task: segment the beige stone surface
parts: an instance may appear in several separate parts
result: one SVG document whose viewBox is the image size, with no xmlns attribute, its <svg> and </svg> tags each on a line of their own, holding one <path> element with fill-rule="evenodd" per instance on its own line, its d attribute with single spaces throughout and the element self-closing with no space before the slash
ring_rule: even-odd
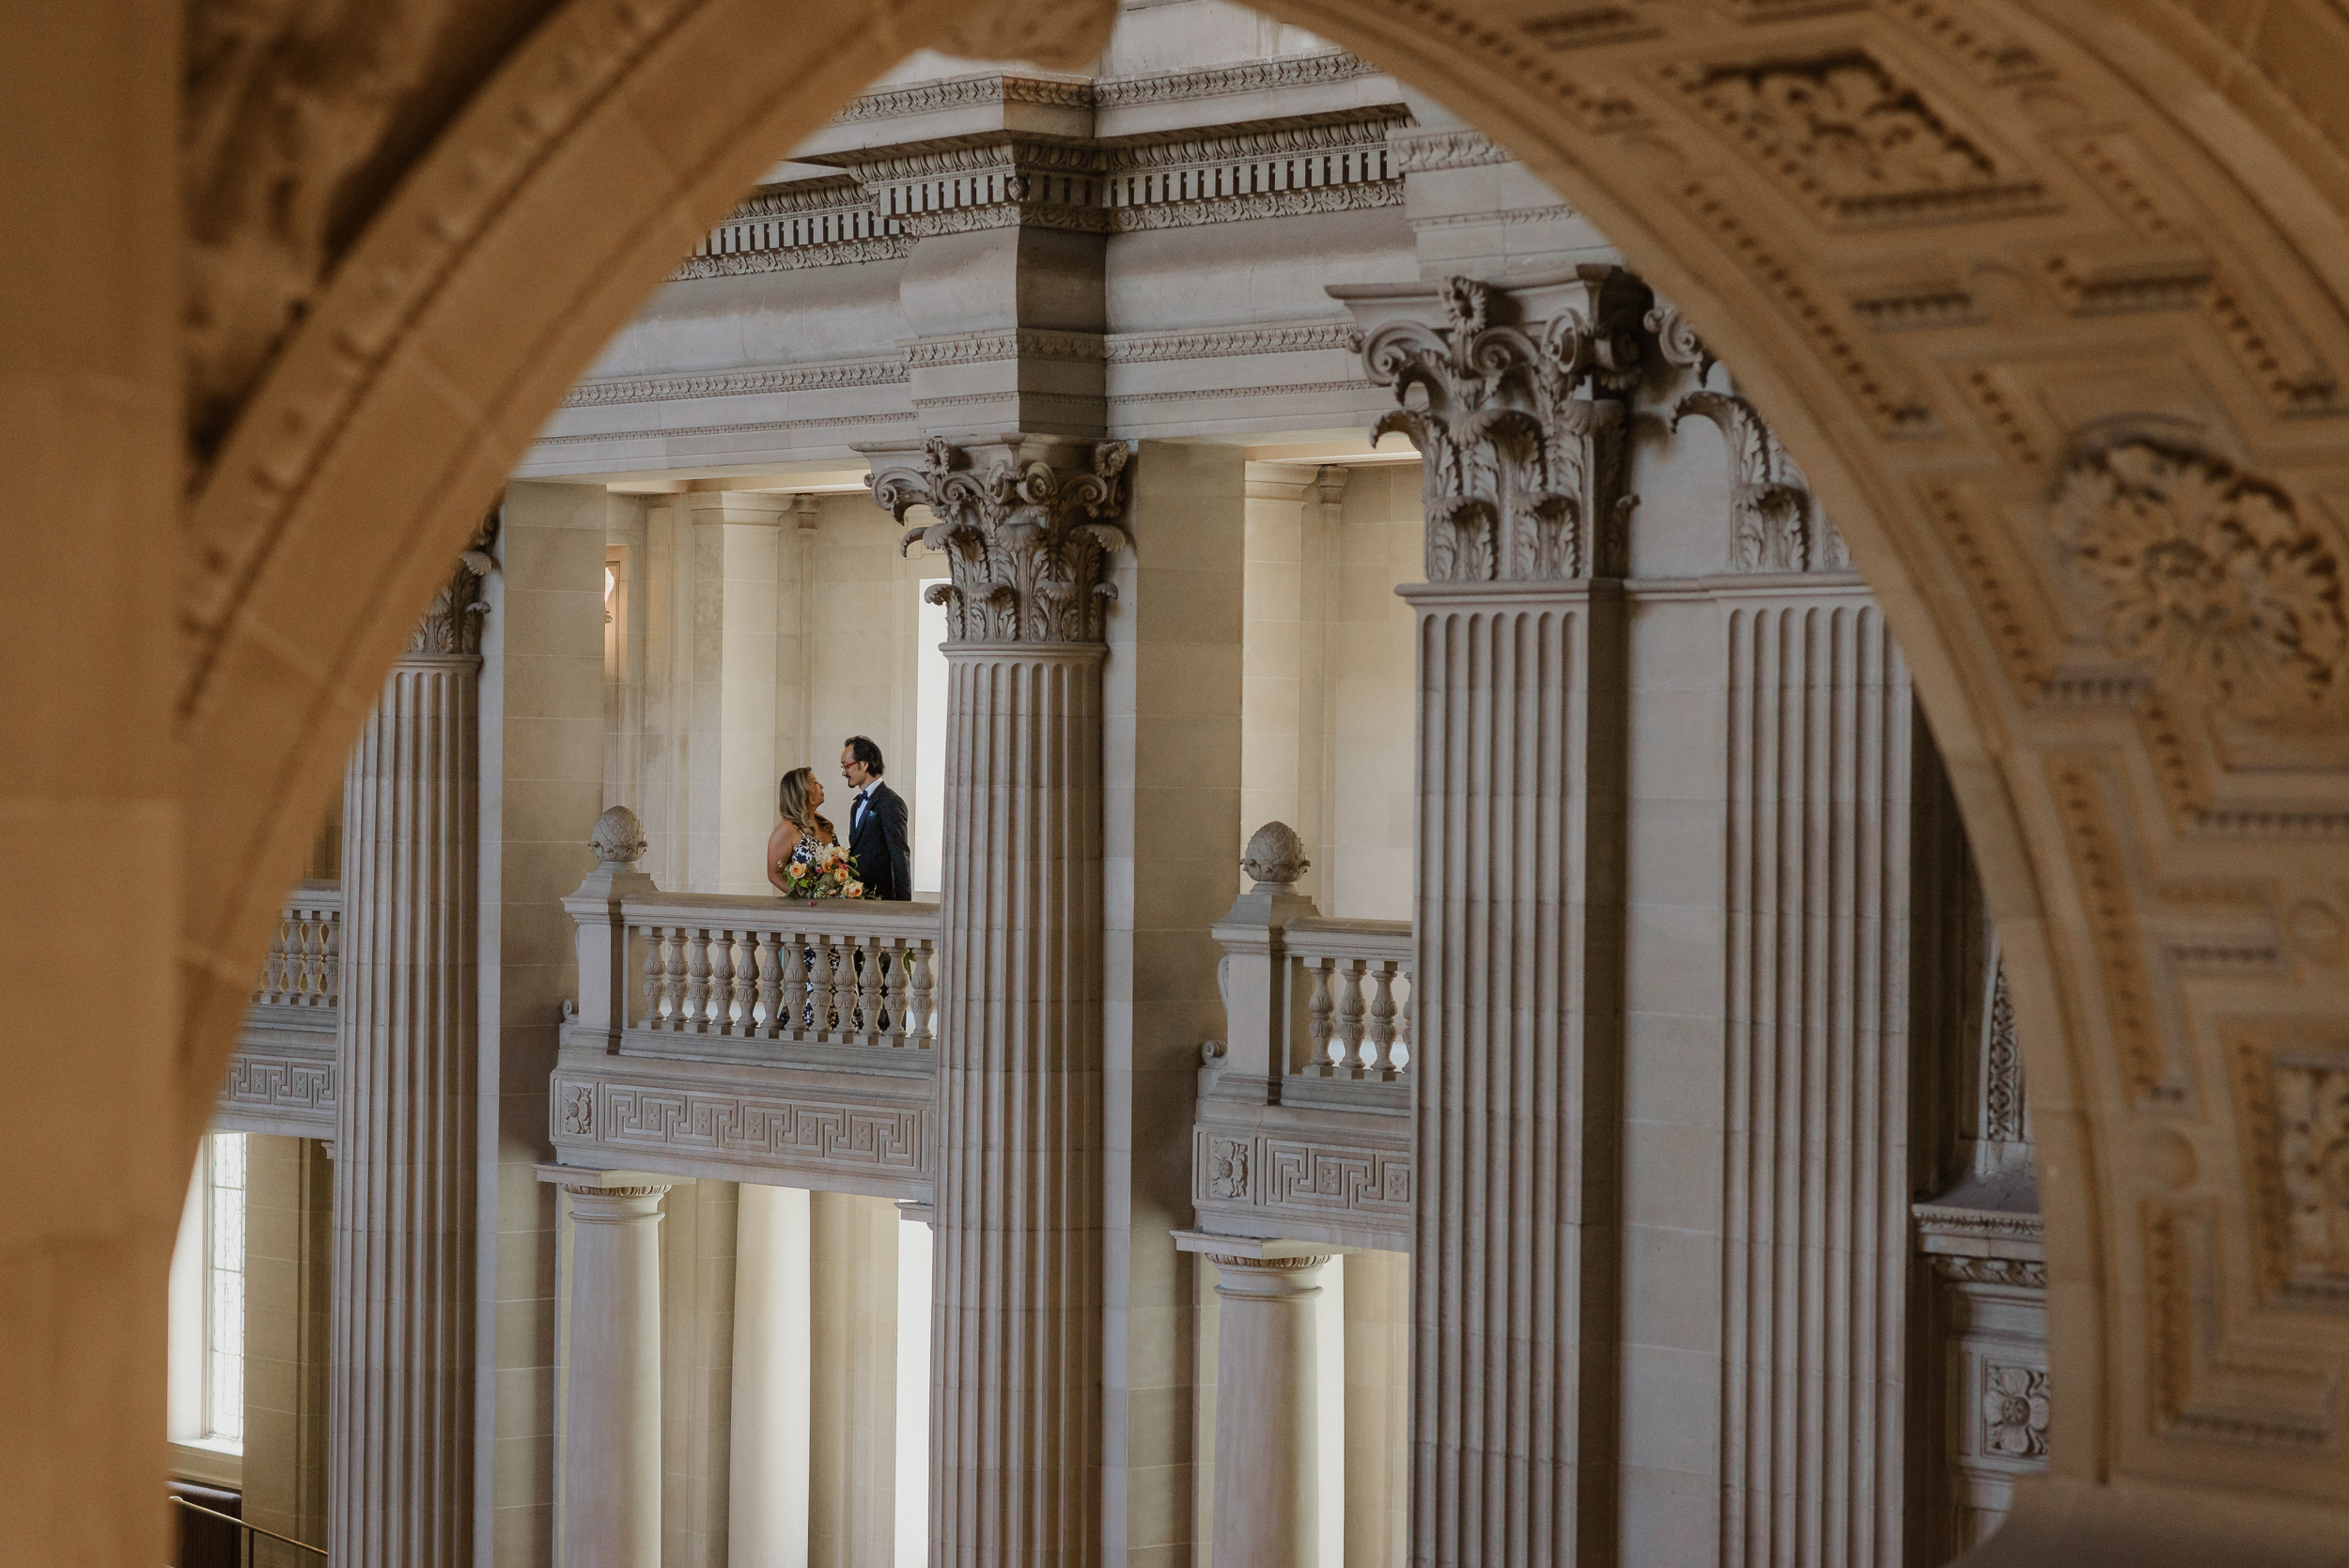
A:
<svg viewBox="0 0 2349 1568">
<path fill-rule="evenodd" d="M 898 1323 L 897 1276 L 899 1215 L 894 1201 L 842 1193 L 817 1192 L 810 1194 L 810 1449 L 807 1561 L 811 1568 L 891 1568 L 895 1560 L 897 1336 L 900 1331 L 926 1334 L 926 1325 Z"/>
<path fill-rule="evenodd" d="M 247 1134 L 244 1278 L 246 1321 L 241 1517 L 261 1528 L 321 1548 L 326 1540 L 332 1169 L 323 1142 L 314 1139 Z M 302 1554 L 277 1542 L 258 1541 L 255 1560 L 264 1568 L 306 1568 Z"/>
</svg>

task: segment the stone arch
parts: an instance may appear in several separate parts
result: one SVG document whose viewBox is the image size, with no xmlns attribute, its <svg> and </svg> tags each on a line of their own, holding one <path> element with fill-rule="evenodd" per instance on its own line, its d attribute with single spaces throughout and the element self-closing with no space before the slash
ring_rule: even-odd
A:
<svg viewBox="0 0 2349 1568">
<path fill-rule="evenodd" d="M 2326 89 L 2349 72 L 2349 20 L 2321 8 L 2175 6 L 2157 0 L 1630 0 L 1538 13 L 1423 0 L 1270 0 L 1266 8 L 1357 50 L 1455 104 L 1584 210 L 1724 359 L 1802 465 L 1900 634 L 1984 865 L 2032 1077 L 2049 1237 L 2057 1475 L 2080 1483 L 2201 1483 L 2324 1504 L 2341 1500 L 2349 1219 L 2322 1197 L 2349 1086 L 2349 645 L 2344 645 L 2349 334 L 2349 131 Z M 193 508 L 201 570 L 190 587 L 192 805 L 222 850 L 189 886 L 190 1126 L 229 1047 L 262 927 L 384 666 L 483 503 L 570 380 L 763 162 L 914 43 L 945 38 L 947 5 L 911 6 L 875 22 L 832 7 L 787 37 L 757 0 L 569 0 L 456 120 L 366 234 L 250 403 Z M 1094 9 L 1035 3 L 967 50 L 1034 55 L 1101 23 Z"/>
</svg>

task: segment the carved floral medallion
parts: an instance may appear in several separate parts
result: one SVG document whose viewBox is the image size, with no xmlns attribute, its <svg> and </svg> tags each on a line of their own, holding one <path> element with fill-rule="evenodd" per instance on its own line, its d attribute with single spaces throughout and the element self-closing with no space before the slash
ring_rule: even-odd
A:
<svg viewBox="0 0 2349 1568">
<path fill-rule="evenodd" d="M 2056 503 L 2056 524 L 2076 573 L 2100 600 L 2103 636 L 2115 655 L 2152 662 L 2158 681 L 2187 701 L 2270 722 L 2311 719 L 2335 693 L 2349 636 L 2342 613 L 2342 572 L 2334 547 L 2279 487 L 2240 473 L 2219 458 L 2139 439 L 2081 456 L 2064 475 Z"/>
</svg>

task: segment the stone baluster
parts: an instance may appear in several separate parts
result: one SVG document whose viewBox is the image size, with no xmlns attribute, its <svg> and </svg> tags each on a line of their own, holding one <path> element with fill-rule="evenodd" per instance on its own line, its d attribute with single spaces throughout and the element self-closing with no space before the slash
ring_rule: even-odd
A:
<svg viewBox="0 0 2349 1568">
<path fill-rule="evenodd" d="M 540 1179 L 557 1183 L 568 1196 L 573 1223 L 561 1511 L 562 1568 L 659 1568 L 661 1558 L 661 1349 L 659 1223 L 662 1195 L 684 1177 L 540 1166 Z"/>
<path fill-rule="evenodd" d="M 1615 1549 L 1622 1010 L 1626 520 L 1628 513 L 1625 393 L 1637 381 L 1647 290 L 1618 269 L 1584 266 L 1572 281 L 1506 292 L 1468 280 L 1334 287 L 1362 326 L 1370 376 L 1398 394 L 1376 432 L 1403 431 L 1423 454 L 1426 582 L 1401 590 L 1417 613 L 1420 759 L 1413 985 L 1418 1171 L 1412 1302 L 1413 1560 L 1468 1567 L 1612 1561 Z"/>
<path fill-rule="evenodd" d="M 917 1048 L 929 1048 L 933 1043 L 932 1016 L 934 990 L 933 956 L 929 949 L 916 949 L 911 956 L 912 964 L 908 991 L 910 1028 L 906 1043 Z"/>
<path fill-rule="evenodd" d="M 347 777 L 342 849 L 345 903 L 333 1212 L 328 1547 L 341 1568 L 451 1568 L 473 1560 L 477 1076 L 477 718 L 482 576 L 492 563 L 476 549 L 442 589 L 390 675 L 351 757 Z"/>
<path fill-rule="evenodd" d="M 933 520 L 905 537 L 946 553 L 951 582 L 932 590 L 947 609 L 949 681 L 938 1063 L 941 1153 L 936 1180 L 931 1446 L 931 1561 L 962 1565 L 1093 1562 L 1100 1552 L 1103 1121 L 1101 681 L 1110 552 L 1122 547 L 1124 445 L 1016 438 L 974 452 L 936 440 L 891 463 L 876 454 L 874 498 L 901 521 L 918 505 Z"/>
</svg>

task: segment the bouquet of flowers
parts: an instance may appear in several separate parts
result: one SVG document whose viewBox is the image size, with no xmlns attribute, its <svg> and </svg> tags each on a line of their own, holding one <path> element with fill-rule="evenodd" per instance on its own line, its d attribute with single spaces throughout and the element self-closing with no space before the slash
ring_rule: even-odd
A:
<svg viewBox="0 0 2349 1568">
<path fill-rule="evenodd" d="M 837 844 L 816 846 L 808 858 L 789 861 L 782 869 L 794 895 L 814 899 L 829 897 L 862 898 L 864 894 L 863 885 L 859 877 L 853 856 Z"/>
</svg>

